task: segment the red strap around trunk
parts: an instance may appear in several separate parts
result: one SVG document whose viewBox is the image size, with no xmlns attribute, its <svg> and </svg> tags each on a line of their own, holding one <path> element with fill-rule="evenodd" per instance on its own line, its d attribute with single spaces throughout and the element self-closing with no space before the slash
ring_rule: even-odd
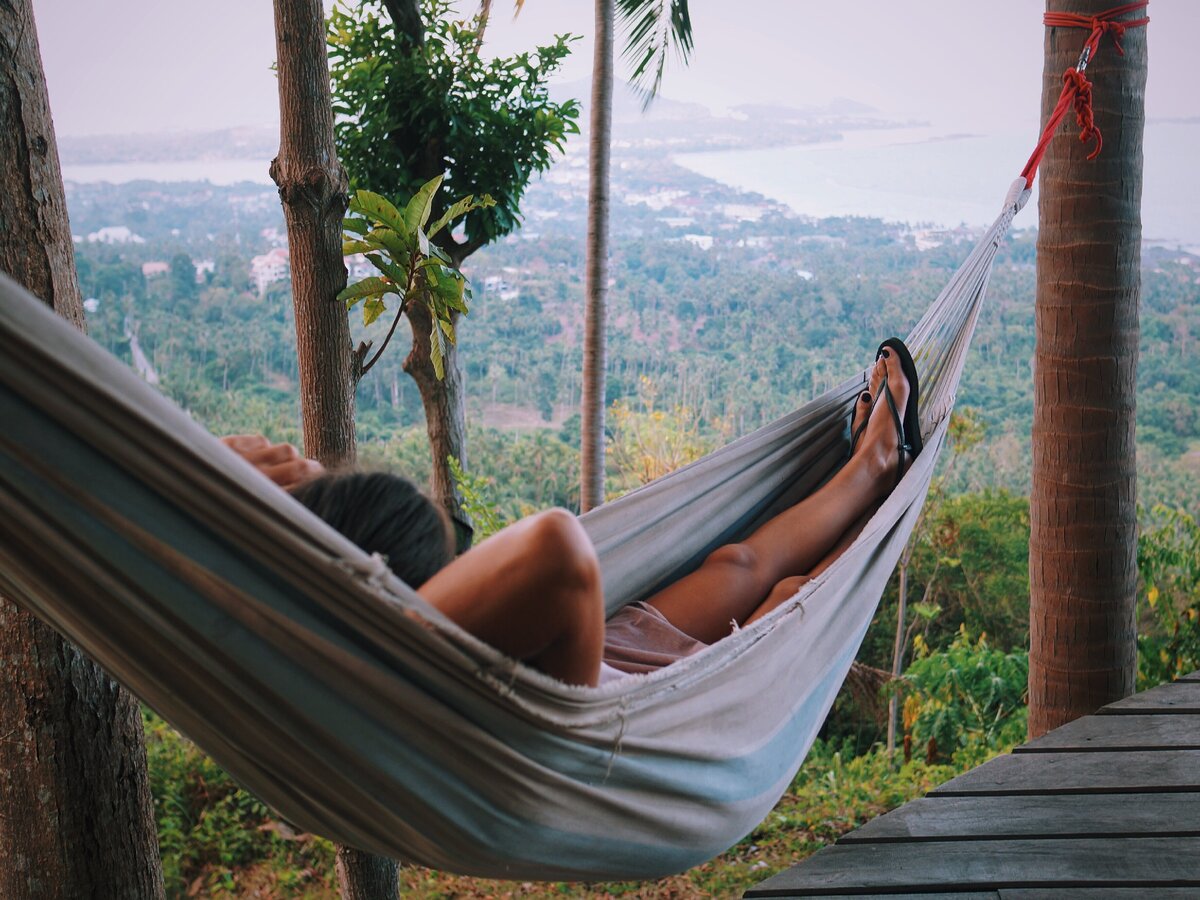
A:
<svg viewBox="0 0 1200 900">
<path fill-rule="evenodd" d="M 1070 13 L 1045 13 L 1044 24 L 1051 27 L 1070 27 L 1090 29 L 1090 35 L 1085 43 L 1077 65 L 1065 71 L 1063 77 L 1064 85 L 1058 101 L 1034 150 L 1021 173 L 1028 186 L 1032 186 L 1039 165 L 1051 140 L 1069 109 L 1074 106 L 1081 141 L 1095 140 L 1095 146 L 1087 158 L 1092 160 L 1102 151 L 1102 136 L 1095 124 L 1092 103 L 1092 85 L 1083 72 L 1098 50 L 1103 36 L 1107 33 L 1112 35 L 1115 48 L 1120 55 L 1124 55 L 1120 40 L 1127 28 L 1143 26 L 1150 22 L 1148 17 L 1117 21 L 1117 17 L 1146 8 L 1150 0 L 1142 0 L 1110 9 L 1092 17 Z"/>
</svg>

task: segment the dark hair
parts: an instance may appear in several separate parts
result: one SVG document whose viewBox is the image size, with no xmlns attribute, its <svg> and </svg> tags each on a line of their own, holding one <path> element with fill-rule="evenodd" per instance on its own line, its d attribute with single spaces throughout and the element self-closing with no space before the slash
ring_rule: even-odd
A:
<svg viewBox="0 0 1200 900">
<path fill-rule="evenodd" d="M 454 542 L 447 515 L 407 479 L 386 473 L 351 473 L 327 474 L 301 484 L 291 491 L 293 497 L 366 552 L 383 555 L 394 573 L 410 586 L 418 587 L 454 558 Z"/>
</svg>

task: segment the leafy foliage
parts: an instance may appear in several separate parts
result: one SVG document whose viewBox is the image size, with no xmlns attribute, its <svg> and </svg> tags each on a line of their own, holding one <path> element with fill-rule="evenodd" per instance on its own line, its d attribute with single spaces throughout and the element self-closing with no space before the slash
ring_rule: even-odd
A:
<svg viewBox="0 0 1200 900">
<path fill-rule="evenodd" d="M 467 211 L 464 227 L 467 248 L 477 247 L 511 232 L 520 222 L 520 203 L 531 176 L 549 167 L 555 151 L 562 151 L 567 135 L 578 133 L 579 104 L 574 99 L 558 103 L 549 98 L 547 83 L 568 56 L 573 36 L 561 35 L 551 44 L 506 58 L 484 60 L 479 53 L 483 24 L 479 17 L 455 20 L 452 0 L 425 0 L 423 7 L 427 30 L 419 47 L 398 33 L 377 0 L 366 0 L 362 4 L 339 3 L 328 18 L 328 37 L 338 151 L 353 187 L 367 187 L 390 196 L 411 196 L 432 177 L 444 172 L 449 196 L 492 195 L 495 206 L 478 206 Z M 447 208 L 435 198 L 433 210 L 440 217 Z M 448 236 L 440 242 L 448 248 L 454 243 Z"/>
<path fill-rule="evenodd" d="M 330 885 L 333 872 L 333 847 L 325 840 L 295 833 L 256 798 L 238 787 L 232 778 L 158 716 L 143 710 L 147 757 L 166 891 L 169 896 L 194 895 L 216 896 L 242 894 L 241 879 L 247 866 L 271 859 L 270 886 L 286 893 L 316 884 Z"/>
<path fill-rule="evenodd" d="M 984 635 L 973 641 L 964 626 L 945 650 L 936 653 L 919 637 L 914 641 L 917 656 L 903 675 L 903 719 L 907 742 L 910 737 L 913 745 L 925 748 L 929 760 L 955 758 L 963 750 L 975 757 L 981 750 L 993 752 L 1011 746 L 1024 738 L 1026 731 L 1026 694 L 1028 674 L 1028 652 L 1023 650 L 1006 653 L 989 647 Z"/>
<path fill-rule="evenodd" d="M 349 204 L 350 215 L 344 220 L 345 238 L 342 249 L 345 255 L 363 254 L 381 274 L 348 285 L 338 296 L 350 309 L 362 302 L 364 326 L 372 325 L 387 309 L 384 298 L 391 293 L 400 299 L 393 323 L 384 342 L 372 359 L 361 367 L 364 373 L 379 359 L 401 315 L 416 302 L 425 305 L 432 321 L 430 356 L 437 378 L 443 378 L 446 342 L 455 342 L 454 314 L 468 312 L 466 280 L 433 240 L 454 219 L 471 211 L 495 205 L 490 196 L 467 196 L 454 203 L 426 230 L 435 197 L 443 178 L 439 175 L 422 186 L 401 211 L 382 196 L 366 190 L 356 191 Z"/>
<path fill-rule="evenodd" d="M 623 54 L 633 66 L 631 82 L 642 91 L 647 107 L 660 89 L 668 56 L 672 49 L 685 65 L 693 48 L 693 34 L 687 0 L 615 0 L 621 28 L 625 29 L 627 42 Z"/>
<path fill-rule="evenodd" d="M 636 401 L 616 400 L 611 407 L 609 421 L 610 495 L 619 496 L 666 474 L 701 457 L 728 439 L 730 430 L 728 421 L 702 422 L 693 409 L 680 405 L 668 410 L 658 408 L 659 389 L 649 378 L 643 377 L 639 382 Z"/>
<path fill-rule="evenodd" d="M 500 513 L 494 503 L 487 498 L 489 480 L 481 475 L 465 472 L 457 459 L 452 456 L 447 458 L 450 470 L 463 498 L 463 507 L 474 526 L 474 537 L 476 541 L 482 541 L 504 528 L 509 522 L 503 521 Z"/>
<path fill-rule="evenodd" d="M 1200 524 L 1195 517 L 1182 510 L 1158 506 L 1152 512 L 1152 526 L 1143 529 L 1138 541 L 1138 563 L 1142 586 L 1141 620 L 1139 631 L 1139 689 L 1145 689 L 1200 669 Z"/>
</svg>

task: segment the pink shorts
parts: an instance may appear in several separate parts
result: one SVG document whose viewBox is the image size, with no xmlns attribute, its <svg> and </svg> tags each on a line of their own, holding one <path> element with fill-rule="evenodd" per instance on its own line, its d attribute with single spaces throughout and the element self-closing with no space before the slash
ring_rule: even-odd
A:
<svg viewBox="0 0 1200 900">
<path fill-rule="evenodd" d="M 682 631 L 674 625 L 656 608 L 641 602 L 634 602 L 623 608 L 607 622 L 603 650 L 603 663 L 624 673 L 642 673 L 651 672 L 697 652 L 707 645 Z"/>
</svg>

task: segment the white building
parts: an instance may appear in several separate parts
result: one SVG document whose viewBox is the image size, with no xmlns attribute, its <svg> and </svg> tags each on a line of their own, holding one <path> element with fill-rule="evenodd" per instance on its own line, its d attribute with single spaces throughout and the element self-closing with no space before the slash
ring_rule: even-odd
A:
<svg viewBox="0 0 1200 900">
<path fill-rule="evenodd" d="M 264 295 L 268 286 L 273 283 L 284 280 L 290 277 L 290 262 L 288 249 L 281 247 L 275 247 L 263 255 L 254 257 L 250 264 L 250 278 L 260 297 Z"/>
<path fill-rule="evenodd" d="M 145 243 L 145 239 L 134 233 L 127 226 L 107 226 L 87 235 L 87 241 L 93 243 L 104 243 L 108 244 L 123 243 Z"/>
<path fill-rule="evenodd" d="M 215 261 L 210 259 L 195 261 L 193 263 L 195 271 L 195 279 L 197 283 L 204 283 L 207 279 L 207 275 L 211 273 L 215 273 Z"/>
</svg>

